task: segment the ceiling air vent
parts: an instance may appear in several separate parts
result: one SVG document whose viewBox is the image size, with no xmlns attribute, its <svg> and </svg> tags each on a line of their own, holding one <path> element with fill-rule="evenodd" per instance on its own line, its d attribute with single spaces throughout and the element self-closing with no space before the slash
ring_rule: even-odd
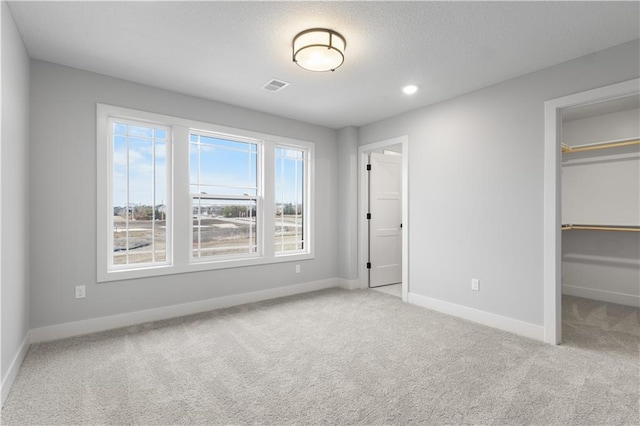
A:
<svg viewBox="0 0 640 426">
<path fill-rule="evenodd" d="M 289 85 L 289 83 L 280 80 L 274 79 L 273 79 L 269 81 L 263 86 L 262 86 L 265 90 L 273 92 L 276 92 L 281 90 Z"/>
</svg>

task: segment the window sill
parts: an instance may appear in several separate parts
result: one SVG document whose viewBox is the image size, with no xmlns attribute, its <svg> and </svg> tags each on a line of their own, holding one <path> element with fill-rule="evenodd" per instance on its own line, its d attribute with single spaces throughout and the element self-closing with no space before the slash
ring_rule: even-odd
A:
<svg viewBox="0 0 640 426">
<path fill-rule="evenodd" d="M 310 253 L 296 253 L 294 254 L 284 254 L 269 258 L 260 257 L 256 258 L 218 261 L 200 261 L 193 263 L 182 265 L 164 265 L 133 269 L 116 270 L 107 272 L 99 273 L 97 279 L 97 283 L 164 276 L 168 275 L 219 270 L 224 269 L 247 267 L 307 260 L 314 259 L 314 255 Z"/>
</svg>

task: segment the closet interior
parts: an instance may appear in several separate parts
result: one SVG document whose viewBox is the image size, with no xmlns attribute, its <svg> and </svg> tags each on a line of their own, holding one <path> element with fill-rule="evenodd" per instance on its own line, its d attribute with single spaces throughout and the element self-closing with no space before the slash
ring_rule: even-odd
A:
<svg viewBox="0 0 640 426">
<path fill-rule="evenodd" d="M 562 116 L 562 294 L 638 308 L 640 304 L 640 95 L 627 97 L 563 110 Z"/>
</svg>

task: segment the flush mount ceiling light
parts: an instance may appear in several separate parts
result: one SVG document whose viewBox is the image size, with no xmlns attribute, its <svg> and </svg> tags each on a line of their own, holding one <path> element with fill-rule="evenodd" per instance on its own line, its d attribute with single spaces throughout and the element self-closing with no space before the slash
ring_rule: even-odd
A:
<svg viewBox="0 0 640 426">
<path fill-rule="evenodd" d="M 322 72 L 329 71 L 333 71 L 342 65 L 344 61 L 344 52 L 346 48 L 346 42 L 343 36 L 333 30 L 318 28 L 303 31 L 296 35 L 293 40 L 293 61 L 302 68 L 311 71 Z"/>
</svg>

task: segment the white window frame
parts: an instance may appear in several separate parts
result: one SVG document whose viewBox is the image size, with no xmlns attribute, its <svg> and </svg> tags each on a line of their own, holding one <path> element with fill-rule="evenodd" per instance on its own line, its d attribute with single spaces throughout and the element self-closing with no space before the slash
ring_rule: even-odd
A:
<svg viewBox="0 0 640 426">
<path fill-rule="evenodd" d="M 315 235 L 314 199 L 315 195 L 315 145 L 310 142 L 170 116 L 97 103 L 97 282 L 105 282 L 192 272 L 314 259 Z M 240 258 L 193 260 L 191 256 L 193 223 L 192 218 L 189 170 L 189 131 L 203 131 L 233 138 L 240 138 L 258 141 L 259 158 L 258 173 L 259 188 L 258 201 L 259 205 L 257 222 L 259 239 L 258 256 L 253 255 Z M 112 235 L 111 176 L 112 160 L 110 134 L 108 123 L 110 118 L 125 119 L 165 126 L 171 130 L 168 147 L 167 160 L 169 179 L 167 208 L 169 220 L 167 224 L 167 264 L 114 270 L 109 269 L 109 260 Z M 288 146 L 306 151 L 304 178 L 304 250 L 288 253 L 275 253 L 275 146 Z"/>
</svg>

